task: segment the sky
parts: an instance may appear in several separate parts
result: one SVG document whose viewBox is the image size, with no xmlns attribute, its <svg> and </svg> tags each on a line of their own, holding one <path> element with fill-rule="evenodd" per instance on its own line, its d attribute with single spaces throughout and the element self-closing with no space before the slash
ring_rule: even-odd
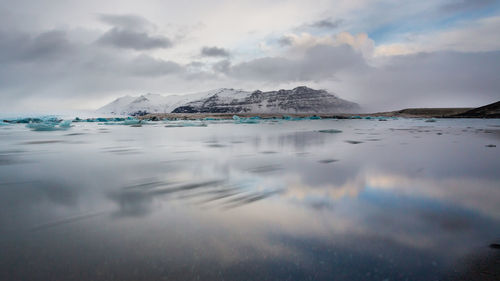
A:
<svg viewBox="0 0 500 281">
<path fill-rule="evenodd" d="M 371 0 L 238 0 L 196 0 L 176 1 L 154 0 L 132 1 L 127 0 L 87 1 L 65 0 L 0 0 L 0 111 L 94 110 L 120 96 L 150 93 L 163 94 L 182 94 L 206 91 L 222 87 L 249 90 L 266 90 L 289 89 L 302 85 L 327 90 L 342 98 L 359 103 L 366 111 L 392 110 L 410 107 L 466 107 L 479 106 L 500 100 L 500 0 L 435 0 L 431 1 Z"/>
</svg>

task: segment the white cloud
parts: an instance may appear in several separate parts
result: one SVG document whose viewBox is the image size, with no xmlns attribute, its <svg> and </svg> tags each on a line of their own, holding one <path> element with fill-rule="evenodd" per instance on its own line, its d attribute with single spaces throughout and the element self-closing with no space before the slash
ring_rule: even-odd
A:
<svg viewBox="0 0 500 281">
<path fill-rule="evenodd" d="M 471 23 L 464 23 L 458 27 L 448 30 L 442 30 L 430 33 L 407 34 L 408 42 L 399 42 L 388 44 L 384 44 L 380 45 L 375 48 L 375 55 L 378 56 L 404 55 L 421 52 L 431 52 L 447 50 L 466 52 L 480 52 L 500 50 L 500 36 L 498 31 L 500 30 L 500 17 L 496 16 L 477 20 Z"/>
</svg>

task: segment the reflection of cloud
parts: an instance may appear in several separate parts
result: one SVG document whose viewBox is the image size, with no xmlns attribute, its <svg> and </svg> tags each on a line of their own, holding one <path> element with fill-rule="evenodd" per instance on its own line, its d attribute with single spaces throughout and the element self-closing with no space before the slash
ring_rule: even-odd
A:
<svg viewBox="0 0 500 281">
<path fill-rule="evenodd" d="M 360 177 L 349 179 L 344 183 L 340 185 L 330 184 L 325 183 L 323 184 L 312 186 L 306 184 L 302 182 L 300 178 L 296 177 L 293 179 L 287 179 L 289 180 L 287 191 L 285 196 L 292 198 L 302 200 L 313 197 L 318 197 L 327 198 L 335 201 L 340 199 L 344 197 L 357 197 L 364 187 L 365 183 L 364 179 Z"/>
<path fill-rule="evenodd" d="M 484 215 L 499 219 L 500 217 L 500 193 L 497 188 L 498 184 L 495 180 L 471 178 L 444 178 L 440 179 L 407 177 L 408 176 L 398 175 L 382 174 L 377 172 L 376 175 L 367 176 L 367 184 L 370 188 L 387 190 L 393 192 L 410 196 L 417 196 L 431 198 L 449 202 L 480 212 Z"/>
</svg>

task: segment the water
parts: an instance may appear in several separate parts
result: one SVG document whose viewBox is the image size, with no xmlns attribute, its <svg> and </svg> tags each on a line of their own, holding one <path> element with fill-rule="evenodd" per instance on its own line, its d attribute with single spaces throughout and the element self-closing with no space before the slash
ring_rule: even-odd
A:
<svg viewBox="0 0 500 281">
<path fill-rule="evenodd" d="M 451 279 L 474 271 L 475 264 L 498 253 L 488 245 L 500 242 L 500 120 L 441 120 L 431 123 L 420 120 L 401 119 L 387 121 L 359 120 L 262 121 L 258 124 L 236 124 L 232 121 L 203 121 L 207 127 L 164 127 L 173 123 L 154 122 L 141 127 L 101 125 L 94 123 L 75 123 L 68 130 L 46 131 L 31 131 L 22 124 L 0 126 L 0 280 L 436 280 Z"/>
</svg>

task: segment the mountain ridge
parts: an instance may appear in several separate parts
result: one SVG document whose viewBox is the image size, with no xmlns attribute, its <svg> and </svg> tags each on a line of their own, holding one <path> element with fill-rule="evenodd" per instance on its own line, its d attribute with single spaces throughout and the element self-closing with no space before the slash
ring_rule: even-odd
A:
<svg viewBox="0 0 500 281">
<path fill-rule="evenodd" d="M 134 97 L 130 96 L 121 97 L 97 110 L 98 113 L 135 116 L 156 113 L 280 113 L 349 113 L 360 109 L 358 104 L 340 98 L 325 90 L 316 90 L 303 86 L 288 90 L 283 89 L 265 92 L 258 90 L 251 92 L 239 89 L 223 88 L 212 90 L 205 92 L 183 95 L 171 95 L 165 96 L 157 94 L 146 94 Z"/>
</svg>

